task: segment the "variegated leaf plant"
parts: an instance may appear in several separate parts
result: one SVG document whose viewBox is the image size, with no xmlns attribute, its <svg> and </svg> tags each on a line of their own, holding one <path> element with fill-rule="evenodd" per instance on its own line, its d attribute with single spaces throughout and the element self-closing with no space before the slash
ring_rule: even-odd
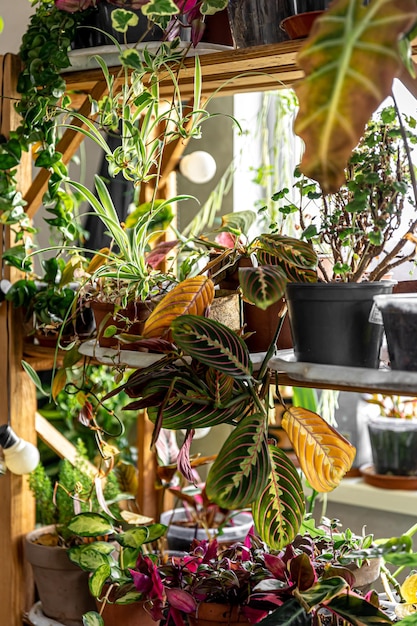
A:
<svg viewBox="0 0 417 626">
<path fill-rule="evenodd" d="M 267 367 L 268 355 L 259 369 L 254 367 L 245 343 L 239 335 L 222 324 L 202 316 L 189 314 L 177 317 L 171 321 L 172 350 L 163 359 L 149 367 L 136 370 L 123 388 L 133 400 L 125 409 L 138 409 L 147 408 L 149 417 L 155 426 L 154 440 L 162 427 L 177 430 L 185 429 L 189 431 L 223 423 L 234 427 L 226 440 L 208 474 L 206 488 L 207 497 L 224 509 L 251 508 L 257 530 L 262 538 L 271 546 L 278 549 L 290 543 L 298 532 L 305 513 L 304 495 L 300 475 L 291 459 L 268 440 L 269 389 L 272 374 Z M 351 466 L 354 455 L 354 447 L 334 430 L 317 414 L 305 409 L 287 408 L 283 424 L 298 455 L 301 467 L 316 490 L 323 492 L 332 490 Z"/>
</svg>

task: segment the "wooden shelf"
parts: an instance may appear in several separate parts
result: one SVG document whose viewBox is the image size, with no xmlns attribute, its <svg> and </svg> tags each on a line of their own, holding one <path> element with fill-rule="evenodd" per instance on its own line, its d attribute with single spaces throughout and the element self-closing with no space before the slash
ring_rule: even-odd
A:
<svg viewBox="0 0 417 626">
<path fill-rule="evenodd" d="M 274 90 L 290 86 L 304 74 L 296 65 L 296 57 L 301 45 L 301 41 L 290 41 L 285 43 L 261 46 L 245 49 L 233 49 L 200 56 L 203 80 L 203 97 L 215 95 L 220 96 L 246 92 Z M 67 91 L 74 96 L 90 93 L 99 82 L 103 81 L 103 75 L 101 69 L 94 70 L 73 71 L 64 75 L 67 85 Z M 179 73 L 179 83 L 182 95 L 184 99 L 192 98 L 194 93 L 194 57 L 184 59 L 182 68 Z M 161 97 L 170 99 L 172 95 L 172 82 L 167 73 L 167 77 L 161 76 L 160 87 Z M 109 70 L 112 75 L 117 77 L 120 73 L 120 83 L 124 80 L 120 72 L 120 67 L 114 67 Z M 116 77 L 115 88 L 119 82 Z"/>
</svg>

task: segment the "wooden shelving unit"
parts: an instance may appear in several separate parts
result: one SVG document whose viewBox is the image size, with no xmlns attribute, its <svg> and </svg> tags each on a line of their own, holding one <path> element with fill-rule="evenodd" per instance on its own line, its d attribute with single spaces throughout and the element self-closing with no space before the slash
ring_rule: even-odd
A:
<svg viewBox="0 0 417 626">
<path fill-rule="evenodd" d="M 34 526 L 34 503 L 27 486 L 27 479 L 9 473 L 0 478 L 0 497 L 2 505 L 0 509 L 0 560 L 2 564 L 3 582 L 0 588 L 0 623 L 9 626 L 21 626 L 23 614 L 33 603 L 33 589 L 29 567 L 25 565 L 22 549 L 22 537 Z M 203 97 L 228 95 L 246 92 L 273 90 L 290 86 L 303 75 L 297 65 L 296 58 L 300 42 L 287 42 L 281 44 L 258 47 L 244 50 L 228 50 L 202 56 Z M 3 382 L 7 380 L 7 368 L 10 368 L 10 394 L 3 385 L 3 397 L 0 406 L 0 423 L 6 423 L 10 406 L 11 425 L 21 436 L 30 441 L 36 442 L 36 400 L 34 387 L 20 366 L 23 352 L 22 325 L 14 312 L 4 304 L 0 306 L 0 345 L 3 352 L 0 368 Z M 18 122 L 12 101 L 18 98 L 16 83 L 20 68 L 19 58 L 7 54 L 2 60 L 0 80 L 3 97 L 0 101 L 1 134 L 7 138 Z M 106 87 L 100 70 L 91 70 L 65 73 L 68 90 L 72 95 L 74 105 L 87 116 L 91 114 L 89 96 L 98 99 L 105 93 Z M 49 175 L 42 171 L 32 180 L 30 155 L 25 155 L 19 169 L 20 186 L 27 202 L 27 214 L 32 217 L 40 206 Z M 155 499 L 153 484 L 147 477 L 152 475 L 152 460 L 148 451 L 150 433 L 145 424 L 139 424 L 141 483 L 144 489 L 140 495 L 144 502 Z M 180 86 L 184 98 L 193 98 L 194 60 L 188 57 L 179 71 Z M 67 163 L 84 140 L 81 133 L 67 130 L 58 147 Z M 40 369 L 49 367 L 53 359 L 49 350 L 46 354 L 37 350 L 31 357 L 35 366 Z M 162 76 L 161 97 L 170 99 L 170 81 Z M 0 247 L 10 245 L 10 232 L 1 228 Z M 174 150 L 165 166 L 168 172 L 179 153 Z M 117 79 L 120 69 L 112 67 L 111 72 Z M 413 47 L 413 57 L 417 56 L 417 47 Z M 6 267 L 5 276 L 10 272 Z"/>
</svg>

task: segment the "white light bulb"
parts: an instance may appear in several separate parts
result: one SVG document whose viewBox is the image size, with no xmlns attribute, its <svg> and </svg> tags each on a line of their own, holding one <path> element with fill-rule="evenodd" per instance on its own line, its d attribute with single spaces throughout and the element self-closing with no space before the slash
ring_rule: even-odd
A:
<svg viewBox="0 0 417 626">
<path fill-rule="evenodd" d="M 0 444 L 3 448 L 4 462 L 6 466 L 12 473 L 20 475 L 29 473 L 35 469 L 39 462 L 40 458 L 39 450 L 32 444 L 17 436 L 9 425 L 0 427 Z"/>
<path fill-rule="evenodd" d="M 181 174 L 192 182 L 198 184 L 202 184 L 210 181 L 214 176 L 216 172 L 216 162 L 210 153 L 203 151 L 196 151 L 182 157 L 179 164 L 179 170 Z"/>
<path fill-rule="evenodd" d="M 18 475 L 27 474 L 33 471 L 38 464 L 40 459 L 39 450 L 32 444 L 20 438 L 19 441 L 11 446 L 12 447 L 3 450 L 4 458 L 6 467 L 13 473 Z"/>
</svg>

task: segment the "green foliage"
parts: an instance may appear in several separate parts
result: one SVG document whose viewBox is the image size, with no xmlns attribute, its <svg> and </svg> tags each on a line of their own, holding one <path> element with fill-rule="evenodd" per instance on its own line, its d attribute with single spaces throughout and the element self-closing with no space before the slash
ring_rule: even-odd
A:
<svg viewBox="0 0 417 626">
<path fill-rule="evenodd" d="M 44 466 L 40 462 L 38 465 L 29 476 L 29 486 L 35 499 L 36 509 L 36 522 L 42 525 L 50 525 L 56 523 L 56 510 L 53 501 L 53 488 L 51 480 L 46 474 Z"/>
</svg>

